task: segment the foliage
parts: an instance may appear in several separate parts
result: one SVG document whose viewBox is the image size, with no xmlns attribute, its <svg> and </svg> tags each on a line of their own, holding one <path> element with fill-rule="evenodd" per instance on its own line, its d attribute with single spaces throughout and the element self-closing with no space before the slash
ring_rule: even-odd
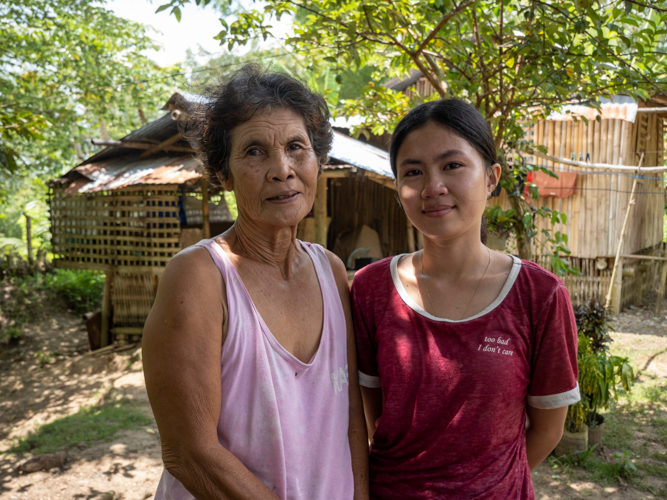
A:
<svg viewBox="0 0 667 500">
<path fill-rule="evenodd" d="M 48 364 L 51 364 L 55 360 L 55 356 L 53 352 L 47 351 L 38 351 L 34 353 L 34 357 L 37 358 L 38 366 L 41 368 Z"/>
<path fill-rule="evenodd" d="M 162 69 L 147 56 L 157 48 L 144 26 L 116 16 L 103 6 L 104 1 L 86 0 L 8 0 L 0 3 L 0 161 L 0 237 L 23 240 L 23 245 L 15 245 L 20 251 L 25 248 L 25 225 L 23 211 L 33 212 L 33 247 L 49 249 L 45 181 L 66 171 L 94 151 L 89 138 L 107 135 L 118 138 L 138 127 L 144 119 L 150 119 L 173 92 L 173 85 L 185 80 L 179 67 Z M 33 200 L 37 206 L 27 206 Z M 2 240 L 16 244 L 16 240 Z"/>
<path fill-rule="evenodd" d="M 519 154 L 533 150 L 532 143 L 524 139 L 523 127 L 570 101 L 599 106 L 598 98 L 624 94 L 647 100 L 653 94 L 666 94 L 667 54 L 664 50 L 667 17 L 666 2 L 662 0 L 650 3 L 616 0 L 557 0 L 549 2 L 538 0 L 460 0 L 413 1 L 353 0 L 265 0 L 262 9 L 240 12 L 232 23 L 224 22 L 218 38 L 230 48 L 246 44 L 250 39 L 271 37 L 270 20 L 285 15 L 295 15 L 294 34 L 285 42 L 296 51 L 329 62 L 335 74 L 348 68 L 370 66 L 390 76 L 403 77 L 416 68 L 423 74 L 436 92 L 430 97 L 409 96 L 371 85 L 365 87 L 361 98 L 343 104 L 342 113 L 367 117 L 365 127 L 376 133 L 391 129 L 410 107 L 422 100 L 456 95 L 474 104 L 491 124 L 497 144 L 506 160 L 501 180 L 521 230 L 516 236 L 522 258 L 530 258 L 530 241 L 535 236 L 533 211 L 522 193 L 528 166 Z M 181 5 L 189 0 L 178 0 Z"/>
<path fill-rule="evenodd" d="M 111 441 L 116 433 L 121 430 L 135 429 L 151 424 L 152 420 L 141 413 L 128 400 L 121 400 L 98 406 L 85 406 L 75 414 L 61 418 L 41 427 L 34 433 L 20 440 L 17 445 L 8 450 L 9 453 L 26 452 L 30 451 L 34 454 L 48 453 L 81 443 L 89 444 L 98 441 Z"/>
<path fill-rule="evenodd" d="M 2 312 L 6 316 L 8 323 L 0 335 L 9 341 L 21 338 L 22 334 L 20 326 L 29 322 L 46 310 L 48 305 L 58 305 L 60 300 L 64 300 L 68 307 L 78 314 L 94 310 L 100 307 L 104 284 L 104 274 L 95 271 L 57 269 L 51 273 L 38 273 L 22 277 L 8 277 L 3 282 L 5 286 L 4 295 L 1 299 Z"/>
<path fill-rule="evenodd" d="M 578 330 L 584 337 L 588 339 L 590 352 L 597 354 L 604 352 L 608 352 L 609 345 L 612 341 L 609 331 L 615 331 L 609 324 L 611 318 L 608 312 L 597 298 L 593 297 L 587 303 L 576 308 L 574 312 Z"/>
<path fill-rule="evenodd" d="M 577 357 L 579 369 L 578 381 L 582 398 L 580 402 L 569 407 L 566 422 L 566 428 L 571 431 L 578 428 L 584 422 L 590 425 L 594 425 L 597 412 L 602 409 L 608 409 L 611 403 L 617 400 L 619 386 L 629 392 L 634 381 L 634 372 L 627 358 L 608 354 L 611 341 L 609 334 L 609 317 L 608 313 L 598 300 L 593 298 L 584 306 L 580 306 L 575 313 L 578 331 L 578 350 Z"/>
<path fill-rule="evenodd" d="M 104 273 L 98 271 L 82 270 L 56 269 L 53 274 L 45 274 L 44 286 L 64 298 L 68 306 L 78 313 L 82 313 L 94 310 L 100 306 L 103 294 L 104 284 L 105 280 Z"/>
</svg>

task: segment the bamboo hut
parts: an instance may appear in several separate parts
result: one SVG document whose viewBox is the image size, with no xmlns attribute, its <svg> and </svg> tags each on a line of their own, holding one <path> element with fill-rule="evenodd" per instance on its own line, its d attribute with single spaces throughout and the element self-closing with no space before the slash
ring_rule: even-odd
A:
<svg viewBox="0 0 667 500">
<path fill-rule="evenodd" d="M 643 172 L 632 169 L 601 168 L 595 164 L 632 167 L 637 166 L 643 154 L 643 167 L 664 167 L 667 108 L 667 99 L 660 96 L 638 103 L 629 97 L 619 96 L 612 101 L 602 100 L 601 113 L 585 106 L 566 105 L 560 113 L 555 113 L 525 128 L 525 138 L 546 149 L 551 160 L 539 155 L 524 155 L 528 163 L 545 167 L 560 177 L 555 184 L 539 173 L 530 182 L 538 187 L 541 196 L 529 202 L 535 207 L 545 207 L 566 214 L 567 222 L 553 227 L 549 219 L 536 218 L 538 235 L 532 249 L 534 258 L 540 265 L 550 268 L 549 259 L 544 250 L 543 229 L 568 235 L 569 264 L 580 271 L 580 276 L 564 276 L 573 304 L 580 305 L 593 296 L 603 300 L 611 284 L 612 270 L 634 181 L 637 180 L 634 203 L 631 209 L 622 251 L 623 263 L 613 288 L 612 312 L 617 313 L 628 305 L 641 303 L 645 294 L 659 286 L 664 288 L 666 265 L 664 261 L 663 222 L 665 211 L 664 169 Z M 411 95 L 431 96 L 433 89 L 421 72 L 414 69 L 408 77 L 391 80 L 384 86 Z M 489 201 L 489 206 L 499 205 L 505 210 L 511 208 L 504 191 Z M 510 241 L 505 251 L 517 252 Z M 568 160 L 571 164 L 561 163 L 558 159 Z"/>
<path fill-rule="evenodd" d="M 62 176 L 50 182 L 50 218 L 55 267 L 104 271 L 106 275 L 102 313 L 102 346 L 140 341 L 144 322 L 152 305 L 160 277 L 168 261 L 179 251 L 203 238 L 222 233 L 234 223 L 225 201 L 224 193 L 209 186 L 189 145 L 179 133 L 177 125 L 190 96 L 175 93 L 165 106 L 166 114 L 117 141 L 94 141 L 105 148 Z M 394 199 L 393 183 L 387 152 L 335 131 L 333 149 L 318 182 L 316 199 L 313 210 L 299 226 L 298 237 L 306 241 L 317 242 L 333 250 L 354 269 L 356 262 L 348 259 L 358 241 L 371 242 L 359 256 L 381 257 L 414 249 L 414 231 L 408 231 L 407 219 Z"/>
<path fill-rule="evenodd" d="M 622 252 L 625 257 L 614 287 L 612 309 L 615 314 L 628 305 L 641 303 L 645 294 L 659 285 L 661 260 L 643 259 L 639 256 L 663 256 L 663 223 L 665 200 L 664 171 L 603 168 L 599 165 L 636 167 L 643 156 L 643 167 L 665 166 L 665 120 L 667 107 L 638 103 L 629 98 L 618 98 L 613 102 L 602 102 L 601 112 L 580 106 L 566 106 L 563 110 L 526 128 L 526 138 L 533 140 L 536 146 L 545 146 L 548 156 L 571 161 L 567 164 L 550 160 L 544 155 L 527 156 L 528 163 L 539 165 L 555 173 L 559 177 L 556 181 L 543 175 L 531 180 L 539 189 L 540 196 L 536 199 L 527 198 L 533 206 L 549 208 L 567 215 L 566 223 L 553 226 L 548 218 L 536 218 L 539 235 L 544 229 L 568 235 L 568 245 L 571 255 L 566 258 L 582 275 L 563 277 L 574 304 L 580 304 L 594 296 L 603 301 L 609 289 L 613 266 L 634 181 L 637 180 L 633 205 L 630 211 Z M 533 248 L 537 262 L 548 268 L 549 264 L 542 247 L 544 240 L 537 236 Z M 505 210 L 510 206 L 503 191 L 500 196 L 491 200 L 489 204 L 500 204 Z"/>
</svg>

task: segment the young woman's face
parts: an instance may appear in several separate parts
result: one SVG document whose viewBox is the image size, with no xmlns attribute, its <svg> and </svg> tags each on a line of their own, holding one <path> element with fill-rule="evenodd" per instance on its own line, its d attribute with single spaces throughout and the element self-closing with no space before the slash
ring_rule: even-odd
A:
<svg viewBox="0 0 667 500">
<path fill-rule="evenodd" d="M 397 155 L 397 177 L 396 181 L 399 197 L 408 218 L 425 235 L 434 239 L 447 240 L 474 233 L 479 239 L 481 221 L 488 196 L 495 187 L 500 174 L 500 166 L 496 164 L 489 171 L 477 150 L 466 140 L 434 122 L 429 122 L 424 126 L 409 133 L 399 148 Z"/>
</svg>

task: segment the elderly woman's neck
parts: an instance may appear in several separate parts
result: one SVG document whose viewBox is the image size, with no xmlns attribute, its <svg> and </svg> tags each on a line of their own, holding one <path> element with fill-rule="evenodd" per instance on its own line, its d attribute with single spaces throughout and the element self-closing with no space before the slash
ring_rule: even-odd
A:
<svg viewBox="0 0 667 500">
<path fill-rule="evenodd" d="M 253 259 L 266 264 L 278 267 L 286 278 L 290 273 L 291 264 L 298 252 L 298 246 L 296 242 L 296 226 L 292 227 L 278 228 L 271 230 L 265 227 L 250 223 L 239 217 L 230 231 L 230 239 L 229 243 L 233 251 L 241 256 Z"/>
</svg>

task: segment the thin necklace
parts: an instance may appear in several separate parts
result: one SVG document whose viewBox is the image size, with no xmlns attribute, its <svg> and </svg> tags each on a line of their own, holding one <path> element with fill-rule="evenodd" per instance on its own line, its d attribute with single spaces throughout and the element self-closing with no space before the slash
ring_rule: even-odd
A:
<svg viewBox="0 0 667 500">
<path fill-rule="evenodd" d="M 484 273 L 482 277 L 478 282 L 473 294 L 464 311 L 463 316 L 459 319 L 461 320 L 465 319 L 467 311 L 474 298 L 475 297 L 481 283 L 485 277 L 488 271 L 490 264 L 491 259 L 491 255 L 490 251 L 487 246 L 488 260 L 486 268 Z M 423 249 L 420 257 L 421 277 L 427 292 L 427 294 L 431 308 L 437 315 L 437 311 L 434 306 L 428 286 L 427 282 L 424 280 L 423 257 Z M 419 278 L 418 280 L 418 287 L 419 285 Z"/>
</svg>

